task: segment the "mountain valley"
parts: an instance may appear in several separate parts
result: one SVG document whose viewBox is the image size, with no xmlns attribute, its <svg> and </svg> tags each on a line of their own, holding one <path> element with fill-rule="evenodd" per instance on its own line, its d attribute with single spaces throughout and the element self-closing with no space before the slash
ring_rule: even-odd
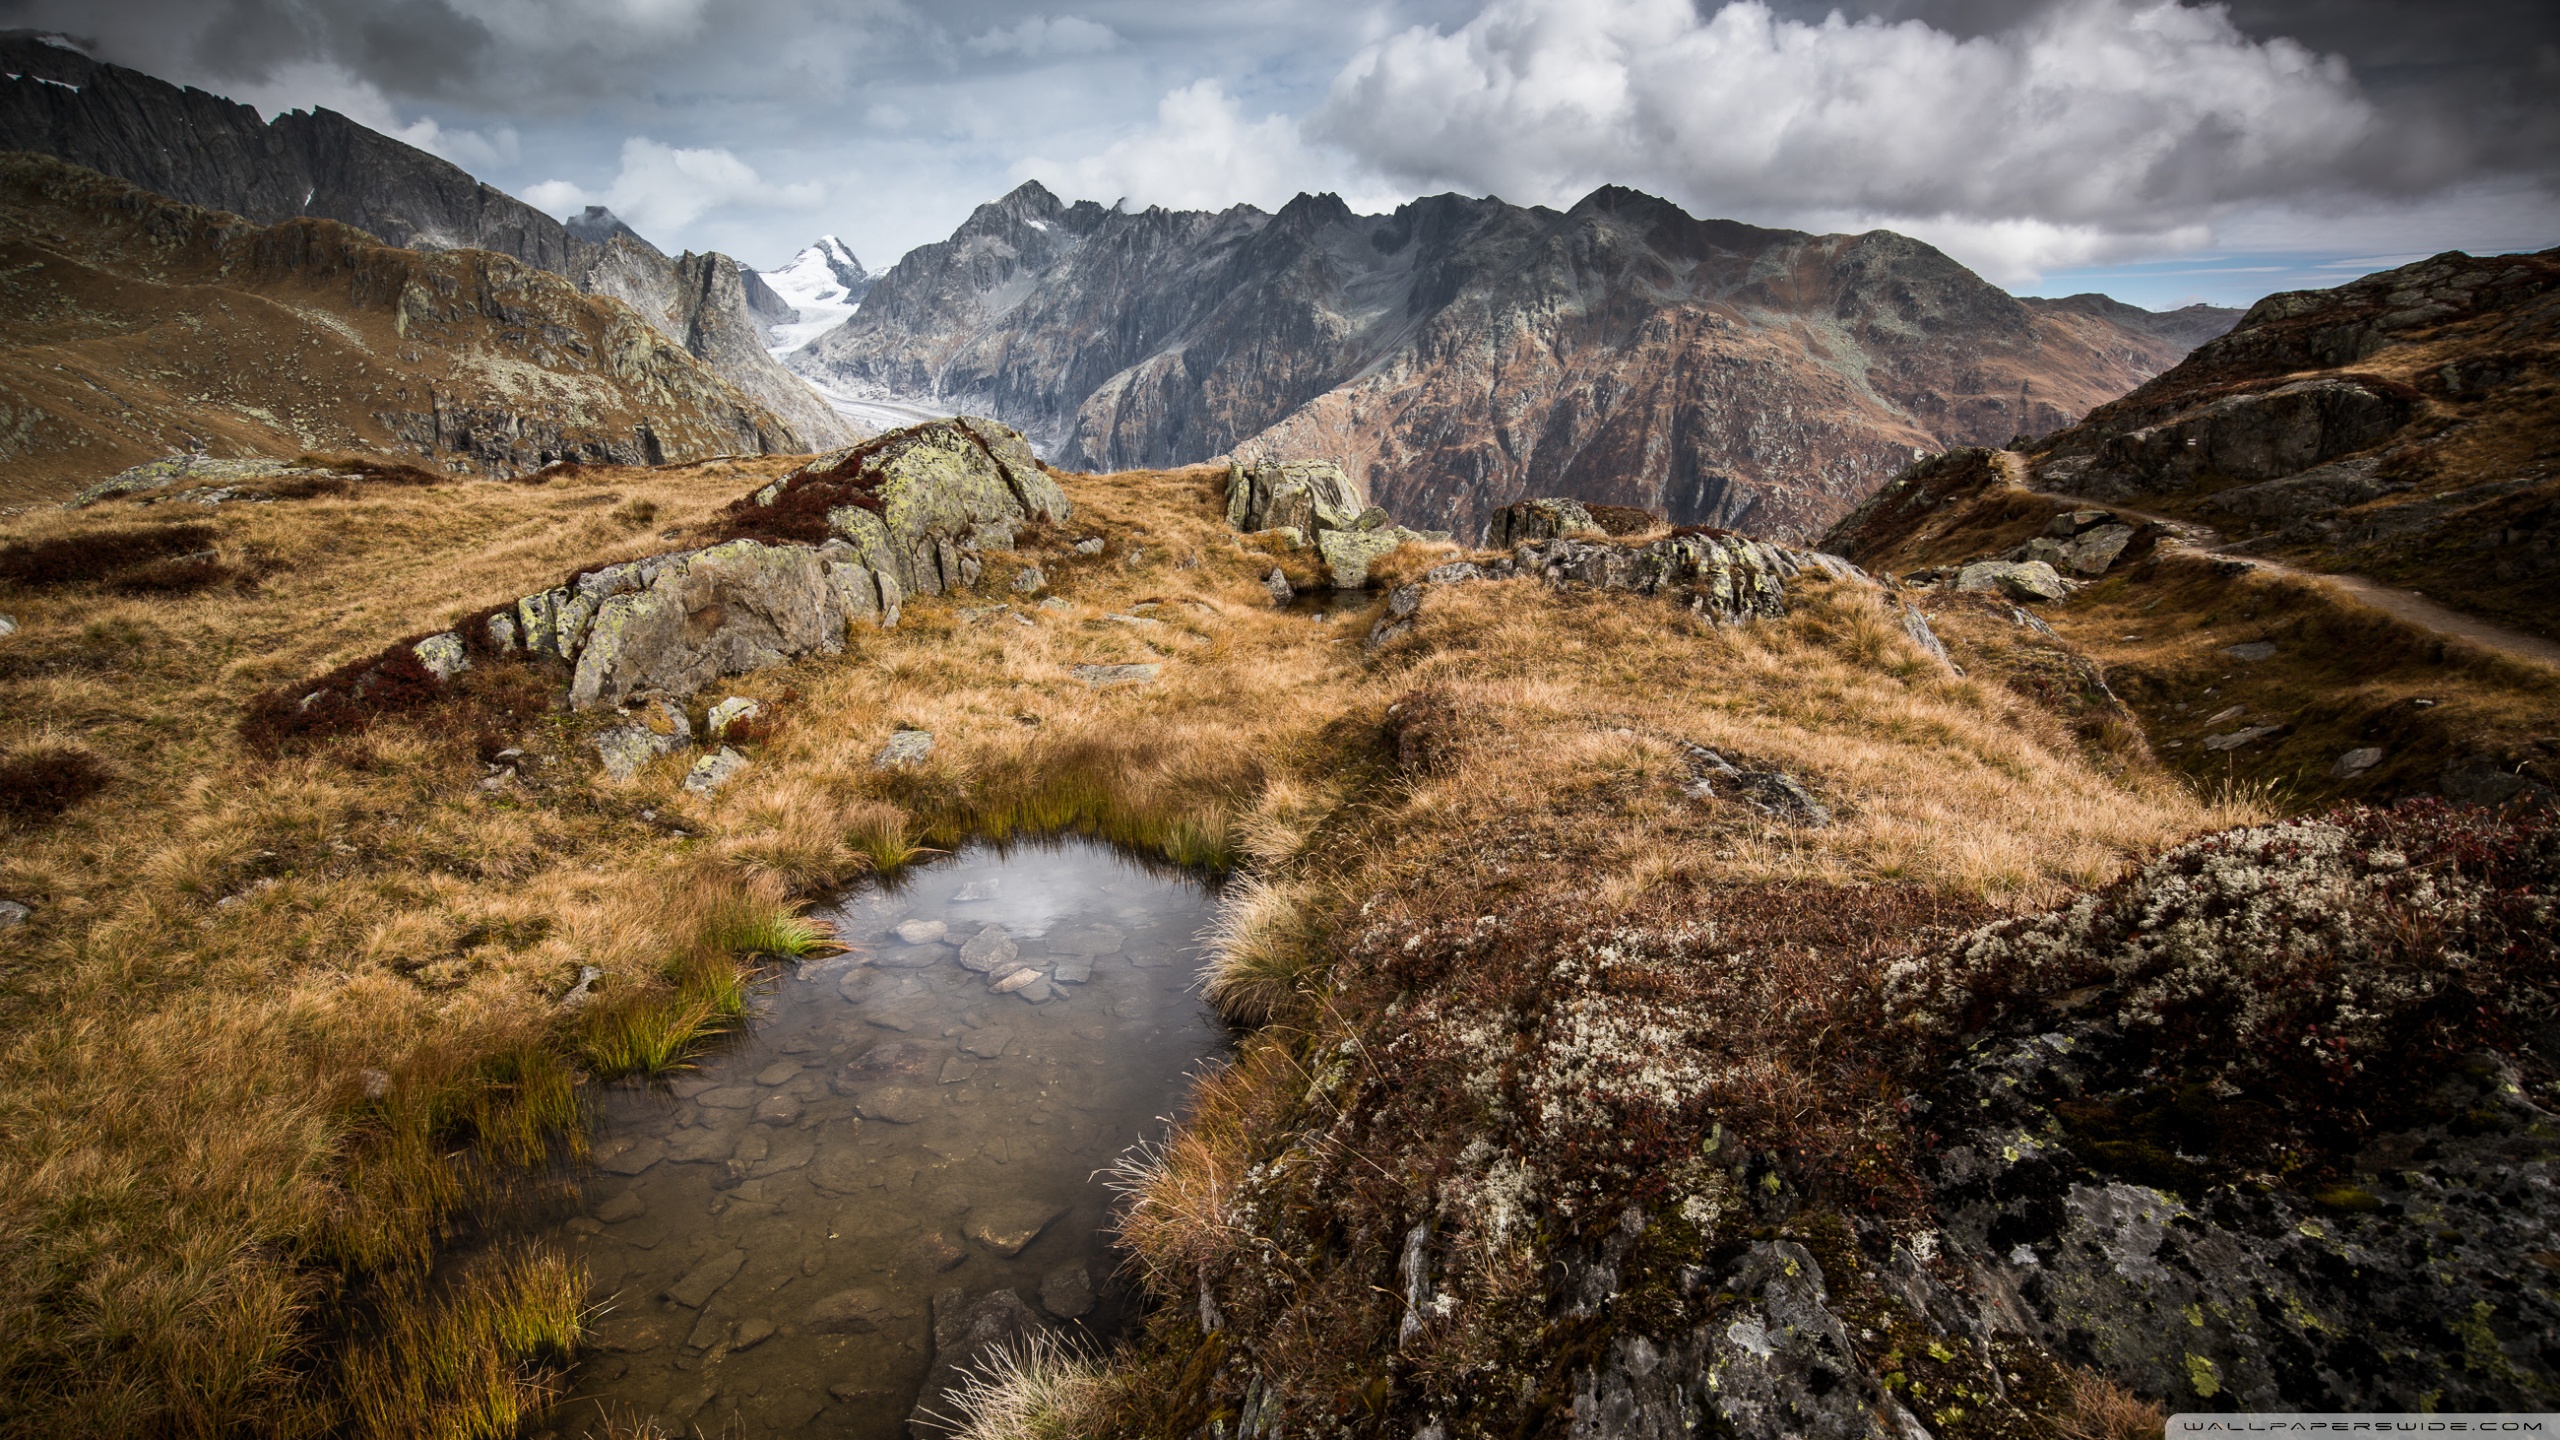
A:
<svg viewBox="0 0 2560 1440">
<path fill-rule="evenodd" d="M 2178 1413 L 2540 1412 L 2560 1369 L 2560 251 L 2433 257 L 2235 310 L 2016 297 L 1908 236 L 1759 229 L 1607 185 L 1563 210 L 1448 194 L 1363 216 L 1329 193 L 1210 212 L 1070 203 L 1027 183 L 875 274 L 833 233 L 771 270 L 654 246 L 602 204 L 557 219 L 330 110 L 259 112 L 15 32 L 0 53 L 0 1440 L 933 1440 L 2158 1440 Z"/>
</svg>

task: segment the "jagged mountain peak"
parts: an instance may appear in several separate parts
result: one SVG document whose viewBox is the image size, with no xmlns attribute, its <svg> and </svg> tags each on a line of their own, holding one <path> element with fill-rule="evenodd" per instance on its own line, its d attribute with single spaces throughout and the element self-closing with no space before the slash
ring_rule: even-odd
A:
<svg viewBox="0 0 2560 1440">
<path fill-rule="evenodd" d="M 591 244 L 604 245 L 620 236 L 654 253 L 662 253 L 604 205 L 587 205 L 581 213 L 564 218 L 563 225 L 569 233 Z"/>
</svg>

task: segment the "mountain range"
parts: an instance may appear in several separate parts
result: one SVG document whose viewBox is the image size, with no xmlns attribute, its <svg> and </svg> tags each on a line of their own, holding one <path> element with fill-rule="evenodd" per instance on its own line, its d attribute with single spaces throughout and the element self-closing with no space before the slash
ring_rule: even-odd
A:
<svg viewBox="0 0 2560 1440">
<path fill-rule="evenodd" d="M 1382 215 L 1356 215 L 1335 195 L 1302 195 L 1274 214 L 1243 205 L 1212 213 L 1067 204 L 1034 181 L 979 209 L 946 241 L 913 250 L 874 282 L 857 313 L 788 358 L 795 369 L 849 393 L 994 415 L 1021 429 L 1057 464 L 1092 469 L 1170 466 L 1216 458 L 1332 457 L 1409 522 L 1480 535 L 1494 508 L 1525 495 L 1565 495 L 1783 538 L 1810 538 L 1921 452 L 2053 431 L 2156 374 L 2238 317 L 2204 305 L 2159 315 L 2094 295 L 2039 301 L 2011 297 L 1928 245 L 1891 232 L 1822 236 L 1691 217 L 1665 200 L 1612 186 L 1564 211 L 1441 194 Z"/>
<path fill-rule="evenodd" d="M 34 151 L 261 224 L 325 217 L 413 250 L 494 250 L 627 306 L 777 419 L 792 443 L 823 450 L 873 425 L 963 410 L 1017 425 L 1056 464 L 1091 469 L 1168 466 L 1218 459 L 1330 458 L 1411 523 L 1480 536 L 1496 507 L 1528 495 L 1564 495 L 1788 539 L 1810 539 L 1920 453 L 2053 432 L 2162 371 L 2237 316 L 2205 306 L 2159 315 L 2097 296 L 2017 299 L 1925 244 L 1891 232 L 1822 236 L 1694 217 L 1652 195 L 1606 186 L 1565 211 L 1447 194 L 1360 216 L 1333 195 L 1301 195 L 1274 214 L 1241 205 L 1217 212 L 1069 205 L 1035 182 L 978 209 L 945 241 L 920 247 L 877 276 L 831 235 L 766 276 L 717 253 L 666 255 L 600 205 L 559 221 L 439 159 L 322 108 L 263 120 L 254 108 L 100 61 L 51 37 L 0 34 L 0 148 Z"/>
<path fill-rule="evenodd" d="M 768 410 L 809 446 L 821 448 L 852 438 L 842 418 L 768 354 L 769 328 L 789 307 L 728 256 L 715 253 L 668 256 L 600 208 L 566 224 L 478 180 L 457 166 L 325 109 L 285 112 L 269 122 L 250 106 L 95 59 L 53 36 L 0 31 L 0 149 L 41 153 L 125 180 L 171 199 L 269 224 L 302 217 L 336 220 L 411 250 L 491 250 L 565 277 L 586 292 L 621 300 Z"/>
</svg>

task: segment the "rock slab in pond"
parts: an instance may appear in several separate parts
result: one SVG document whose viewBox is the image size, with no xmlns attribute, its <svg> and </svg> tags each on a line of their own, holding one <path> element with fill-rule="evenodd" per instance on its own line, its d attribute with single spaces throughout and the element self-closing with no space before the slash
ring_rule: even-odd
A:
<svg viewBox="0 0 2560 1440">
<path fill-rule="evenodd" d="M 942 920 L 910 919 L 897 924 L 894 931 L 899 939 L 910 945 L 922 945 L 943 939 L 949 932 L 948 924 Z"/>
<path fill-rule="evenodd" d="M 924 1119 L 930 1110 L 930 1096 L 900 1087 L 888 1087 L 866 1093 L 856 1098 L 856 1111 L 863 1119 L 903 1125 L 916 1123 Z"/>
<path fill-rule="evenodd" d="M 664 1292 L 665 1298 L 691 1309 L 700 1309 L 739 1272 L 747 1259 L 744 1249 L 731 1249 L 713 1255 L 696 1265 Z"/>
<path fill-rule="evenodd" d="M 838 1335 L 875 1333 L 890 1308 L 880 1292 L 864 1289 L 850 1289 L 826 1296 L 813 1304 L 804 1316 L 804 1325 L 813 1333 Z"/>
<path fill-rule="evenodd" d="M 1008 932 L 999 926 L 989 925 L 961 947 L 958 959 L 962 967 L 977 973 L 993 973 L 1001 967 L 1010 967 L 1019 954 L 1019 948 Z"/>
<path fill-rule="evenodd" d="M 1086 1267 L 1080 1263 L 1049 1272 L 1041 1281 L 1040 1296 L 1043 1307 L 1061 1319 L 1077 1319 L 1090 1312 L 1095 1300 L 1091 1276 Z"/>
<path fill-rule="evenodd" d="M 1007 1258 L 1017 1256 L 1064 1213 L 1068 1207 L 1037 1201 L 1019 1199 L 997 1203 L 973 1214 L 966 1229 L 970 1237 Z"/>
</svg>

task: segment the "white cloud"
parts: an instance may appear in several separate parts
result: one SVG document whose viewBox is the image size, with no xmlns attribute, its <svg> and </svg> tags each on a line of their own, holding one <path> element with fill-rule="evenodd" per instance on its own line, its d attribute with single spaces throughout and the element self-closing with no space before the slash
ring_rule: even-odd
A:
<svg viewBox="0 0 2560 1440">
<path fill-rule="evenodd" d="M 658 243 L 710 211 L 740 208 L 805 212 L 823 204 L 827 193 L 820 182 L 780 183 L 766 181 L 749 165 L 725 148 L 675 148 L 642 136 L 625 140 L 616 177 L 601 193 L 568 181 L 551 178 L 524 189 L 527 201 L 554 214 L 566 215 L 591 204 L 604 204 L 640 233 Z"/>
<path fill-rule="evenodd" d="M 1786 20 L 1757 0 L 1735 0 L 1702 17 L 1687 0 L 1496 0 L 1454 33 L 1419 26 L 1365 46 L 1342 70 L 1308 130 L 1412 189 L 1454 186 L 1525 202 L 1567 204 L 1604 181 L 1658 192 L 1699 213 L 1832 228 L 1887 226 L 1923 236 L 2012 283 L 2048 268 L 2193 247 L 2227 206 L 2385 181 L 2399 137 L 2385 137 L 2344 64 L 2283 39 L 2251 40 L 2220 9 L 2151 0 L 2063 0 L 2004 32 L 1964 40 L 1915 21 Z"/>
<path fill-rule="evenodd" d="M 1164 95 L 1153 126 L 1113 142 L 1100 152 L 1071 162 L 1034 158 L 1015 167 L 1018 178 L 1036 178 L 1068 198 L 1126 199 L 1134 206 L 1220 210 L 1241 201 L 1274 210 L 1302 191 L 1347 191 L 1345 199 L 1359 209 L 1386 209 L 1406 198 L 1404 193 L 1380 189 L 1340 156 L 1307 145 L 1297 121 L 1279 114 L 1251 120 L 1217 80 L 1204 79 Z"/>
<path fill-rule="evenodd" d="M 984 55 L 1015 55 L 1029 58 L 1099 54 L 1117 48 L 1122 39 L 1112 27 L 1077 16 L 1068 15 L 1056 17 L 1031 16 L 1012 26 L 992 28 L 965 41 L 966 49 Z"/>
</svg>

